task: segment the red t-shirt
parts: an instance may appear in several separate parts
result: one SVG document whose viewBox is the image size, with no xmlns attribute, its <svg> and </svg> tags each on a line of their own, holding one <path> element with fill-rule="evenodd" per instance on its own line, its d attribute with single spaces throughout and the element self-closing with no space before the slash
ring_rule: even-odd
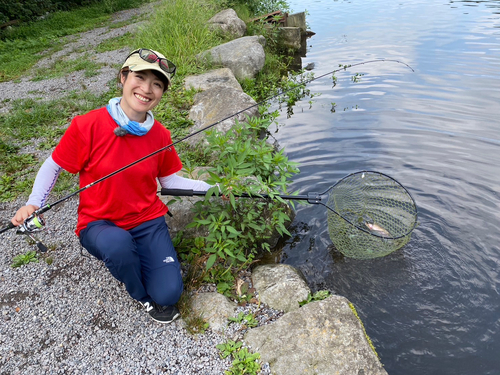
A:
<svg viewBox="0 0 500 375">
<path fill-rule="evenodd" d="M 117 126 L 105 107 L 81 116 L 76 116 L 52 154 L 53 160 L 66 171 L 74 174 L 79 173 L 80 187 L 84 187 L 109 174 L 139 159 L 172 143 L 170 133 L 157 120 L 145 136 L 137 136 L 129 134 L 122 137 L 116 136 L 113 131 Z M 77 236 L 91 221 L 108 220 L 127 230 L 135 227 L 146 221 L 165 215 L 169 209 L 157 196 L 157 177 L 168 176 L 181 170 L 182 164 L 173 146 L 81 192 L 78 211 Z"/>
</svg>

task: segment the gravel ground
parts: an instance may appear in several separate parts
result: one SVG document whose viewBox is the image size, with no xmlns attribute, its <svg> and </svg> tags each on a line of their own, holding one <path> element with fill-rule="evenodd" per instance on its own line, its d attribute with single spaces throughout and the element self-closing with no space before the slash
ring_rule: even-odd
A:
<svg viewBox="0 0 500 375">
<path fill-rule="evenodd" d="M 215 346 L 230 339 L 241 338 L 244 331 L 239 324 L 232 323 L 223 336 L 209 330 L 204 334 L 192 336 L 185 330 L 183 321 L 179 320 L 169 325 L 162 325 L 151 320 L 138 303 L 130 298 L 122 284 L 115 280 L 101 263 L 92 258 L 82 249 L 74 232 L 78 200 L 77 196 L 57 206 L 46 214 L 47 229 L 37 236 L 49 249 L 48 255 L 39 256 L 41 261 L 17 268 L 11 268 L 12 257 L 37 248 L 28 242 L 26 236 L 18 235 L 13 230 L 0 235 L 0 374 L 218 374 L 223 374 L 231 365 L 230 359 L 221 359 Z M 99 75 L 89 79 L 78 73 L 63 78 L 34 82 L 25 77 L 19 82 L 0 83 L 0 100 L 32 97 L 42 99 L 62 98 L 67 91 L 80 87 L 99 93 L 117 73 L 111 66 L 102 68 Z M 59 55 L 77 58 L 83 46 L 91 51 L 100 41 L 134 29 L 137 23 L 114 29 L 100 28 L 81 34 L 69 41 L 65 49 L 39 63 L 37 67 L 47 67 Z M 3 226 L 24 202 L 19 200 L 15 202 L 0 202 L 0 216 Z M 94 56 L 97 61 L 123 61 L 129 49 L 122 49 Z M 117 13 L 116 20 L 122 21 L 142 12 L 151 10 L 154 5 Z M 261 324 L 266 324 L 280 314 L 269 309 L 259 311 Z M 239 311 L 256 311 L 256 305 L 249 305 Z M 262 374 L 270 374 L 268 365 L 264 363 Z M 7 101 L 0 110 L 9 110 Z"/>
</svg>

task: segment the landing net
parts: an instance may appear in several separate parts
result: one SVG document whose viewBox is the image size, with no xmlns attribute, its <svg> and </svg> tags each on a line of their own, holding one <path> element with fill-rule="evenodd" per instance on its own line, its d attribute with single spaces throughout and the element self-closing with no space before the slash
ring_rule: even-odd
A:
<svg viewBox="0 0 500 375">
<path fill-rule="evenodd" d="M 401 248 L 410 240 L 411 234 L 417 223 L 417 210 L 414 200 L 406 189 L 395 180 L 388 176 L 378 172 L 363 171 L 354 173 L 345 177 L 332 187 L 329 193 L 328 204 L 335 212 L 328 210 L 328 226 L 330 238 L 337 249 L 348 258 L 367 259 L 385 256 Z"/>
</svg>

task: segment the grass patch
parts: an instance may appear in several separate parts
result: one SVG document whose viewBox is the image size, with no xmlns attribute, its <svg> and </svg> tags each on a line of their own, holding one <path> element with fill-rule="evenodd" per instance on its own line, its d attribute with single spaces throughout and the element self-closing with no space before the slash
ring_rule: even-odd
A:
<svg viewBox="0 0 500 375">
<path fill-rule="evenodd" d="M 123 35 L 112 38 L 107 39 L 100 43 L 94 50 L 97 53 L 101 53 L 116 50 L 134 43 L 130 41 L 134 40 L 135 36 L 128 32 Z"/>
<path fill-rule="evenodd" d="M 56 78 L 63 77 L 71 73 L 84 70 L 86 77 L 90 77 L 98 74 L 99 69 L 106 64 L 101 63 L 97 63 L 90 60 L 87 54 L 85 58 L 81 58 L 69 60 L 65 60 L 61 59 L 56 61 L 51 67 L 41 68 L 36 70 L 34 74 L 33 81 L 39 81 L 43 80 Z"/>
<path fill-rule="evenodd" d="M 206 24 L 208 20 L 220 10 L 216 2 L 212 0 L 185 0 L 183 1 L 165 1 L 155 8 L 155 12 L 150 19 L 153 26 L 141 29 L 135 41 L 137 48 L 144 46 L 160 51 L 169 59 L 173 61 L 178 67 L 177 74 L 182 77 L 188 74 L 195 74 L 204 71 L 207 67 L 201 67 L 194 57 L 199 53 L 215 46 L 223 42 L 223 38 L 215 32 L 210 31 Z"/>
</svg>

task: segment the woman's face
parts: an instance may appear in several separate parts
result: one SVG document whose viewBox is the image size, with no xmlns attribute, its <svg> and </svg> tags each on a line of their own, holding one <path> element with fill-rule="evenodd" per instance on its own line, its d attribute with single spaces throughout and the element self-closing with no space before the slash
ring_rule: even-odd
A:
<svg viewBox="0 0 500 375">
<path fill-rule="evenodd" d="M 123 94 L 120 104 L 123 110 L 130 120 L 140 122 L 144 122 L 146 119 L 146 113 L 154 108 L 160 101 L 164 91 L 164 83 L 150 70 L 146 70 L 144 71 L 134 72 L 130 71 L 127 76 L 123 74 L 121 76 L 121 82 L 123 86 Z"/>
</svg>

